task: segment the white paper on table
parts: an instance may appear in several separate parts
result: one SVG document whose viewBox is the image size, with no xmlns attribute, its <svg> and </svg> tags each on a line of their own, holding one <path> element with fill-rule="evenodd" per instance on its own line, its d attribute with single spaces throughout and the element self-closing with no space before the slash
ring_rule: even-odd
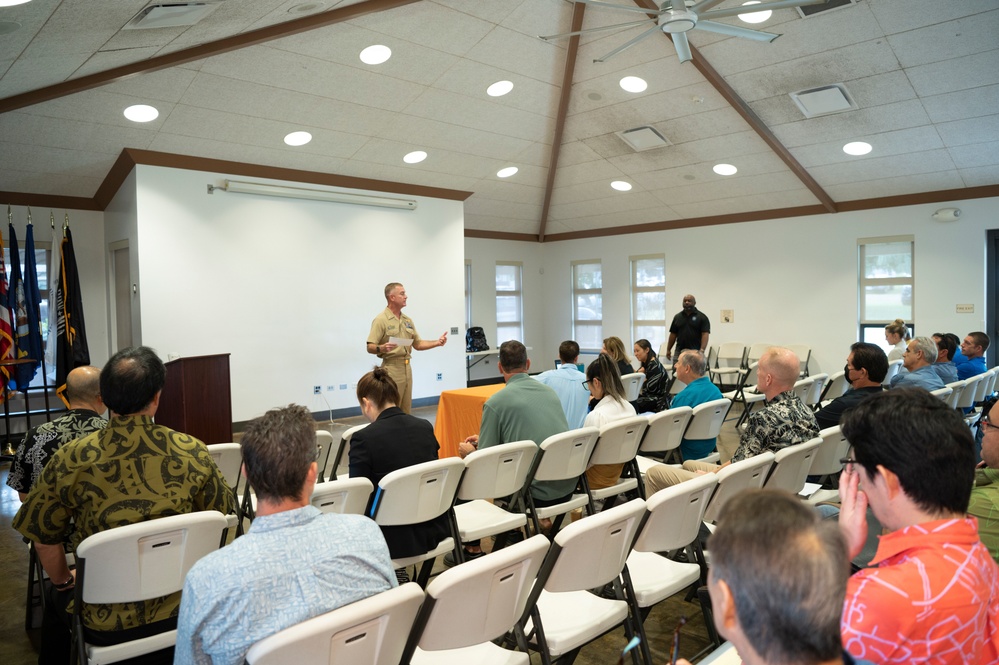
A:
<svg viewBox="0 0 999 665">
<path fill-rule="evenodd" d="M 408 347 L 412 346 L 414 339 L 406 339 L 394 337 L 390 337 L 389 343 L 404 347 Z"/>
</svg>

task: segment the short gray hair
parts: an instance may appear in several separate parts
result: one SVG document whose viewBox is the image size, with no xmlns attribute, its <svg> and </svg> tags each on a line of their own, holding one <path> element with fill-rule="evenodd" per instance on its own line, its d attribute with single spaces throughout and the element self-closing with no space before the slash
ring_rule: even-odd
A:
<svg viewBox="0 0 999 665">
<path fill-rule="evenodd" d="M 921 337 L 915 337 L 911 342 L 912 346 L 920 351 L 925 361 L 931 364 L 935 362 L 938 356 L 938 351 L 936 343 L 932 338 L 920 336 Z"/>
<path fill-rule="evenodd" d="M 679 357 L 677 363 L 687 367 L 696 376 L 701 377 L 705 374 L 706 368 L 706 359 L 703 353 L 698 350 L 689 349 L 683 351 Z"/>
</svg>

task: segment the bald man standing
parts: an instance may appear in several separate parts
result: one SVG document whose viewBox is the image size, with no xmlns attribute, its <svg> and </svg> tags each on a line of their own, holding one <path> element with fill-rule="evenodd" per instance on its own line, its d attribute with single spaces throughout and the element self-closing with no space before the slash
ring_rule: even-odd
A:
<svg viewBox="0 0 999 665">
<path fill-rule="evenodd" d="M 100 369 L 90 366 L 83 366 L 73 369 L 67 376 L 66 396 L 70 404 L 70 410 L 61 417 L 28 430 L 16 453 L 7 482 L 10 487 L 17 491 L 22 501 L 39 477 L 46 462 L 58 448 L 91 432 L 105 428 L 107 422 L 101 415 L 107 410 L 101 398 L 99 382 Z"/>
</svg>

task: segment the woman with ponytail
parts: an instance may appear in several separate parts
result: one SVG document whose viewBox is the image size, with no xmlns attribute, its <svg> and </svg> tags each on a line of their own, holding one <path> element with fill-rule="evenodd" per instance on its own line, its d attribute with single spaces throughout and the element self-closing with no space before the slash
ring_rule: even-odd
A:
<svg viewBox="0 0 999 665">
<path fill-rule="evenodd" d="M 635 409 L 627 400 L 616 362 L 606 354 L 602 354 L 590 364 L 586 370 L 587 384 L 592 398 L 591 403 L 596 402 L 592 410 L 584 419 L 584 426 L 600 427 L 614 421 L 636 415 Z M 612 486 L 616 483 L 623 469 L 623 464 L 592 465 L 585 473 L 590 489 L 599 489 Z"/>
</svg>

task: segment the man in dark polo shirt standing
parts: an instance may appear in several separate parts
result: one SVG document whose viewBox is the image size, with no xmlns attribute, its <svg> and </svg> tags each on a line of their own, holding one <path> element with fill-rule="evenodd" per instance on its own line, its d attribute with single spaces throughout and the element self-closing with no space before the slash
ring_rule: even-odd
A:
<svg viewBox="0 0 999 665">
<path fill-rule="evenodd" d="M 710 331 L 710 323 L 707 317 L 696 308 L 696 298 L 689 294 L 683 297 L 683 310 L 675 315 L 670 326 L 666 354 L 669 359 L 675 362 L 682 351 L 689 349 L 706 353 Z M 674 355 L 674 343 L 676 346 Z"/>
</svg>

